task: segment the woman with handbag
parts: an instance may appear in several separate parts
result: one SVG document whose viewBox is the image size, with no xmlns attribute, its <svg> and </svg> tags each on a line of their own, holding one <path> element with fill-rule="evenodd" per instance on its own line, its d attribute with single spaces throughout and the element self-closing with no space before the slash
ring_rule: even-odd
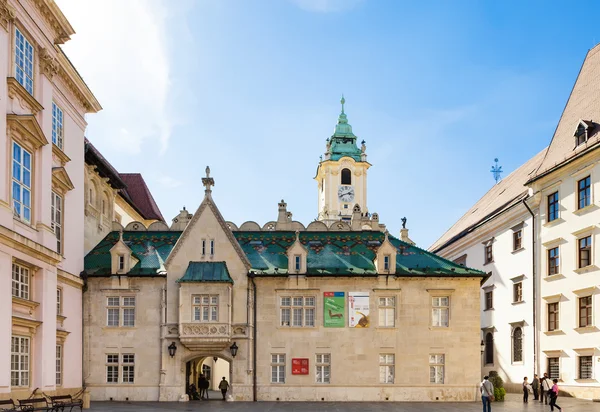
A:
<svg viewBox="0 0 600 412">
<path fill-rule="evenodd" d="M 483 412 L 491 412 L 491 403 L 494 399 L 494 388 L 492 383 L 488 380 L 489 378 L 488 376 L 484 376 L 484 378 L 480 385 L 480 389 L 483 407 Z"/>
<path fill-rule="evenodd" d="M 555 404 L 558 396 L 559 389 L 557 384 L 558 380 L 559 379 L 553 379 L 553 381 L 554 385 L 552 387 L 550 391 L 550 403 L 551 411 L 554 411 L 554 407 L 558 408 L 560 412 L 562 409 L 559 405 Z"/>
</svg>

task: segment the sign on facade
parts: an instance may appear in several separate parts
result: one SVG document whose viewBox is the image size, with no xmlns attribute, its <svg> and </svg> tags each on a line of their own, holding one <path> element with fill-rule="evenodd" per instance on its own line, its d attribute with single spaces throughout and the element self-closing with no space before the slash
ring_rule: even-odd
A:
<svg viewBox="0 0 600 412">
<path fill-rule="evenodd" d="M 308 375 L 309 373 L 309 359 L 307 358 L 292 358 L 292 374 L 295 375 Z"/>
<path fill-rule="evenodd" d="M 369 311 L 369 296 L 368 292 L 349 292 L 349 327 L 356 328 L 366 328 L 370 326 Z"/>
<path fill-rule="evenodd" d="M 344 313 L 345 309 L 345 292 L 324 292 L 324 327 L 344 327 L 345 325 Z"/>
</svg>

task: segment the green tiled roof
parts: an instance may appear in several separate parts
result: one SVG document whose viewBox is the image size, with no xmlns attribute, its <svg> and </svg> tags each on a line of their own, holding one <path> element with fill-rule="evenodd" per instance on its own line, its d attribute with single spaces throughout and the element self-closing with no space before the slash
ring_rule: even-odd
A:
<svg viewBox="0 0 600 412">
<path fill-rule="evenodd" d="M 373 231 L 350 231 L 348 232 L 299 232 L 299 240 L 308 249 L 307 268 L 307 275 L 376 275 L 374 262 L 377 250 L 385 238 L 385 233 Z M 296 236 L 294 232 L 276 231 L 234 231 L 234 235 L 251 264 L 251 270 L 260 275 L 286 274 L 288 268 L 287 249 L 294 243 Z M 396 276 L 484 276 L 483 272 L 461 266 L 389 235 L 389 239 L 398 252 L 396 259 Z M 140 261 L 130 270 L 129 275 L 155 275 L 163 270 L 163 265 L 182 232 L 123 232 L 124 241 L 132 249 L 134 256 Z M 85 271 L 90 276 L 111 275 L 110 250 L 119 238 L 119 232 L 110 232 L 85 258 Z M 181 281 L 196 279 L 200 281 L 232 281 L 224 262 L 191 262 Z M 222 268 L 205 266 L 223 264 Z"/>
<path fill-rule="evenodd" d="M 229 273 L 225 262 L 190 262 L 183 277 L 178 280 L 178 282 L 225 282 L 234 283 Z"/>
<path fill-rule="evenodd" d="M 129 231 L 123 231 L 123 239 L 125 243 L 132 251 L 133 256 L 139 261 L 129 272 L 130 275 L 157 275 L 163 268 L 164 263 L 180 236 L 182 232 L 162 231 L 147 231 L 143 232 Z M 110 249 L 119 241 L 119 232 L 115 231 L 110 233 L 93 249 L 86 256 L 84 260 L 84 268 L 87 275 L 92 276 L 111 275 L 111 260 Z"/>
</svg>

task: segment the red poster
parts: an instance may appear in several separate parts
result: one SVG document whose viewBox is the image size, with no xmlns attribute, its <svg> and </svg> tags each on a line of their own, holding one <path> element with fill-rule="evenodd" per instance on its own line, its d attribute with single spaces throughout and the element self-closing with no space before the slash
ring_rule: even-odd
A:
<svg viewBox="0 0 600 412">
<path fill-rule="evenodd" d="M 295 375 L 308 375 L 309 373 L 309 359 L 307 358 L 292 358 L 292 374 Z"/>
</svg>

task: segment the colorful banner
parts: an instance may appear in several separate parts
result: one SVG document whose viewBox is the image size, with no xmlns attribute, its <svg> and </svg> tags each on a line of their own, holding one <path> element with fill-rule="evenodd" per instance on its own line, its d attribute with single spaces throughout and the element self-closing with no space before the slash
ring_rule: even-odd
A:
<svg viewBox="0 0 600 412">
<path fill-rule="evenodd" d="M 369 311 L 369 292 L 349 292 L 349 327 L 356 328 L 368 328 L 370 324 Z"/>
<path fill-rule="evenodd" d="M 324 301 L 323 305 L 324 309 L 324 327 L 344 327 L 345 325 L 344 315 L 345 309 L 345 292 L 324 292 Z"/>
<path fill-rule="evenodd" d="M 292 374 L 295 375 L 308 375 L 309 373 L 309 359 L 307 358 L 292 358 Z"/>
</svg>

